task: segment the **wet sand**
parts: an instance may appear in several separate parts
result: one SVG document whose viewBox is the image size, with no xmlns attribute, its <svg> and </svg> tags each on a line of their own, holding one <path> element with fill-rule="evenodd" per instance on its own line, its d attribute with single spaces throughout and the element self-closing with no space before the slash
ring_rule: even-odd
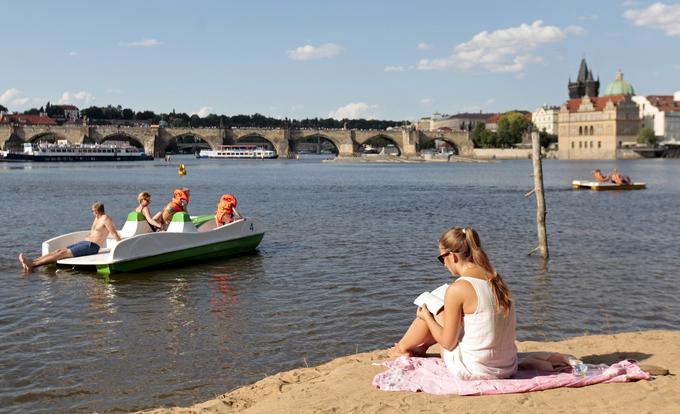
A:
<svg viewBox="0 0 680 414">
<path fill-rule="evenodd" d="M 647 413 L 680 413 L 680 379 L 673 374 L 680 372 L 680 331 L 645 331 L 607 335 L 583 336 L 556 342 L 518 342 L 519 352 L 536 351 L 548 351 L 572 354 L 589 363 L 613 363 L 625 359 L 636 359 L 643 366 L 656 366 L 668 369 L 671 375 L 659 375 L 653 380 L 619 384 L 603 384 L 573 389 L 565 388 L 531 393 L 488 396 L 440 396 L 421 393 L 379 391 L 372 386 L 372 378 L 386 367 L 372 365 L 387 360 L 386 349 L 342 357 L 317 367 L 301 368 L 273 375 L 255 383 L 232 391 L 209 401 L 182 408 L 160 408 L 148 411 L 152 413 L 232 413 L 236 412 L 255 413 L 381 413 L 404 412 L 453 413 L 521 412 L 526 413 Z"/>
</svg>

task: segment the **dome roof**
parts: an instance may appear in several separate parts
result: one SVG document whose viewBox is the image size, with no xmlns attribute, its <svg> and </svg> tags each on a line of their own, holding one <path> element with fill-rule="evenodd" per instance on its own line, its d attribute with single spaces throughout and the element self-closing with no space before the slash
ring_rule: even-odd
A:
<svg viewBox="0 0 680 414">
<path fill-rule="evenodd" d="M 607 86 L 604 96 L 627 95 L 635 95 L 635 93 L 632 85 L 628 82 L 623 79 L 623 74 L 620 70 L 617 71 L 615 80 Z"/>
</svg>

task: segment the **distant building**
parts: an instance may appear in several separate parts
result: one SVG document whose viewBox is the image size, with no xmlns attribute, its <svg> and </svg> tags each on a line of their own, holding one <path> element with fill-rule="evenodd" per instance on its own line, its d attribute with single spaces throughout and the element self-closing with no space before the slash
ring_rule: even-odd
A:
<svg viewBox="0 0 680 414">
<path fill-rule="evenodd" d="M 623 79 L 623 75 L 619 70 L 614 81 L 608 86 L 606 95 L 602 97 L 593 97 L 586 95 L 581 98 L 572 98 L 560 107 L 558 115 L 558 142 L 560 159 L 616 159 L 618 149 L 635 143 L 640 130 L 641 119 L 638 106 L 632 99 L 634 92 L 632 85 Z"/>
<path fill-rule="evenodd" d="M 59 108 L 63 110 L 64 115 L 64 119 L 67 121 L 75 121 L 81 118 L 81 114 L 79 109 L 76 106 L 72 105 L 53 105 L 54 108 Z"/>
<path fill-rule="evenodd" d="M 44 114 L 39 115 L 17 114 L 7 114 L 5 113 L 0 115 L 0 123 L 20 125 L 22 126 L 41 125 L 57 125 L 57 122 L 53 119 L 49 117 Z"/>
<path fill-rule="evenodd" d="M 675 95 L 653 95 L 649 96 L 634 96 L 632 99 L 638 104 L 640 117 L 642 118 L 643 126 L 654 130 L 655 135 L 665 141 L 680 141 L 680 99 L 676 99 Z M 680 93 L 675 94 L 680 96 Z"/>
<path fill-rule="evenodd" d="M 501 113 L 497 113 L 492 115 L 485 120 L 485 129 L 494 132 L 496 132 L 498 128 L 497 124 L 502 115 Z"/>
<path fill-rule="evenodd" d="M 538 131 L 544 131 L 549 134 L 557 134 L 558 130 L 558 116 L 560 108 L 557 106 L 550 106 L 544 105 L 532 113 L 532 121 Z"/>
<path fill-rule="evenodd" d="M 599 88 L 600 84 L 599 79 L 595 80 L 592 74 L 592 70 L 588 68 L 585 58 L 583 58 L 581 62 L 576 82 L 571 82 L 571 79 L 569 79 L 568 87 L 570 99 L 582 98 L 584 96 L 597 97 L 599 93 Z"/>
</svg>

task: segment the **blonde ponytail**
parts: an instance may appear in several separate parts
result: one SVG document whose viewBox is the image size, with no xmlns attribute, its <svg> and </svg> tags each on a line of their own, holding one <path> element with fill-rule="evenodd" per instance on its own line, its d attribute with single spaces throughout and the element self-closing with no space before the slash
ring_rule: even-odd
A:
<svg viewBox="0 0 680 414">
<path fill-rule="evenodd" d="M 459 255 L 463 258 L 471 261 L 482 268 L 490 274 L 488 281 L 493 289 L 497 308 L 507 314 L 511 308 L 513 301 L 511 293 L 507 285 L 501 276 L 491 264 L 489 259 L 482 247 L 478 234 L 473 228 L 469 227 L 465 228 L 453 227 L 443 234 L 440 239 L 440 244 L 448 250 Z"/>
</svg>

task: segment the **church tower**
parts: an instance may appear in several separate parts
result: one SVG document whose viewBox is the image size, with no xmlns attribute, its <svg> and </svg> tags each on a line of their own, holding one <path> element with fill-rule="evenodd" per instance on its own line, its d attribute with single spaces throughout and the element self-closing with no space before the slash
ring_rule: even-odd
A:
<svg viewBox="0 0 680 414">
<path fill-rule="evenodd" d="M 592 70 L 589 70 L 585 59 L 584 57 L 581 62 L 577 79 L 574 83 L 569 80 L 568 87 L 570 99 L 576 99 L 581 98 L 586 95 L 593 97 L 599 96 L 599 88 L 600 84 L 599 79 L 594 81 Z"/>
</svg>

